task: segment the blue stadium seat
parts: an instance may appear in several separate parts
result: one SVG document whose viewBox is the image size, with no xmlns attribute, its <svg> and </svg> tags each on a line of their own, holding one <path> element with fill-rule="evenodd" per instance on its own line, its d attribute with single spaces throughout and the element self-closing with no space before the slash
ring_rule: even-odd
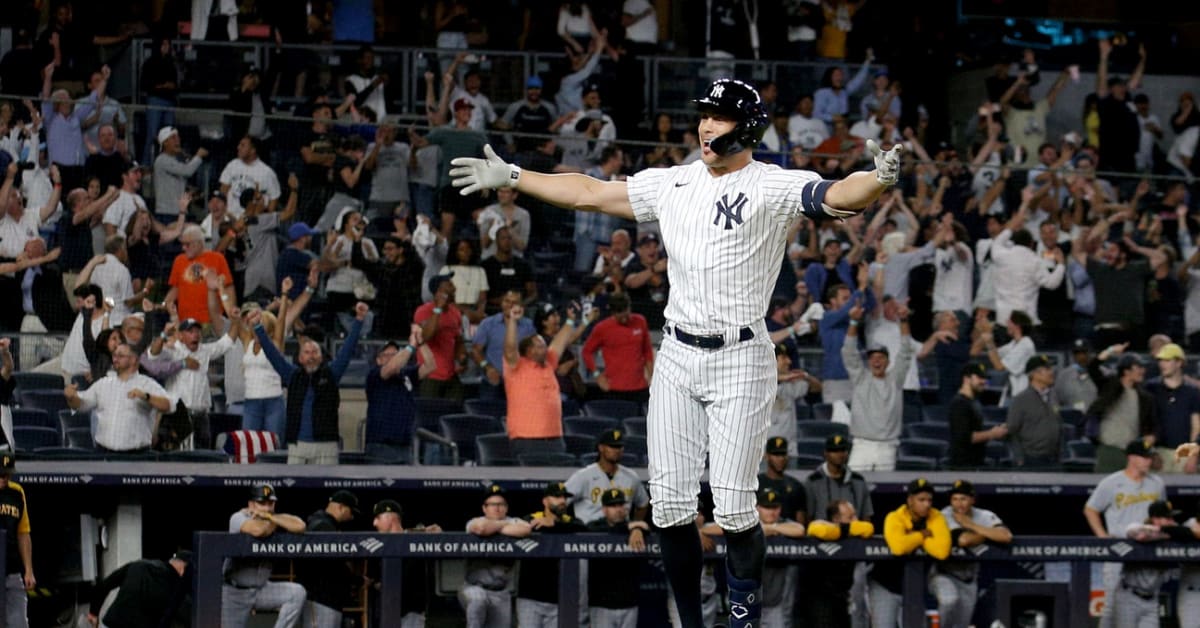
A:
<svg viewBox="0 0 1200 628">
<path fill-rule="evenodd" d="M 941 423 L 944 424 L 948 423 L 948 410 L 946 406 L 942 405 L 926 405 L 922 407 L 922 412 L 925 422 Z"/>
<path fill-rule="evenodd" d="M 456 443 L 459 453 L 460 461 L 477 461 L 477 454 L 475 437 L 484 434 L 491 434 L 504 432 L 504 428 L 499 419 L 491 416 L 468 414 L 452 414 L 440 416 L 439 421 L 441 435 Z"/>
<path fill-rule="evenodd" d="M 518 463 L 511 451 L 509 439 L 506 433 L 480 435 L 476 437 L 477 463 L 482 466 L 513 466 Z"/>
<path fill-rule="evenodd" d="M 45 373 L 29 371 L 15 371 L 12 375 L 16 382 L 17 389 L 33 390 L 34 389 L 44 389 L 48 390 L 55 389 L 62 390 L 64 383 L 62 376 L 54 373 Z"/>
<path fill-rule="evenodd" d="M 37 408 L 14 408 L 11 410 L 13 426 L 29 426 L 46 427 L 55 429 L 59 429 L 59 424 L 57 416 L 52 417 L 50 413 L 45 410 Z"/>
<path fill-rule="evenodd" d="M 637 416 L 633 417 L 626 417 L 622 422 L 625 431 L 631 436 L 639 436 L 643 437 L 647 436 L 647 419 L 643 416 Z"/>
<path fill-rule="evenodd" d="M 834 422 L 826 420 L 815 419 L 811 421 L 797 422 L 797 438 L 815 438 L 824 439 L 831 435 L 838 434 L 845 436 L 849 436 L 849 429 L 847 424 Z"/>
<path fill-rule="evenodd" d="M 572 416 L 563 418 L 564 433 L 586 435 L 596 439 L 603 431 L 611 429 L 619 429 L 621 426 L 619 421 L 614 418 L 598 416 Z"/>
<path fill-rule="evenodd" d="M 500 399 L 468 399 L 463 403 L 465 412 L 472 415 L 490 416 L 499 419 L 507 415 L 507 404 L 506 400 Z"/>
<path fill-rule="evenodd" d="M 805 470 L 809 470 L 818 467 L 824 463 L 824 459 L 823 455 L 817 456 L 809 454 L 801 454 L 794 457 L 792 461 L 794 468 Z"/>
<path fill-rule="evenodd" d="M 1071 408 L 1062 408 L 1058 411 L 1065 425 L 1071 425 L 1081 429 L 1085 422 L 1085 415 L 1082 411 Z"/>
<path fill-rule="evenodd" d="M 449 399 L 422 397 L 416 397 L 414 401 L 416 406 L 415 427 L 423 428 L 436 433 L 440 428 L 438 421 L 440 416 L 459 413 L 463 413 L 463 404 L 455 400 Z"/>
<path fill-rule="evenodd" d="M 796 447 L 796 451 L 799 456 L 814 456 L 823 462 L 824 456 L 825 438 L 810 438 L 797 438 L 795 443 Z"/>
<path fill-rule="evenodd" d="M 18 451 L 29 451 L 41 448 L 62 446 L 62 437 L 57 428 L 38 426 L 13 426 L 14 449 Z"/>
<path fill-rule="evenodd" d="M 820 421 L 828 421 L 832 420 L 833 414 L 833 408 L 832 404 L 826 403 L 819 403 L 811 405 L 811 416 L 813 420 Z"/>
<path fill-rule="evenodd" d="M 927 457 L 939 461 L 947 456 L 949 445 L 947 441 L 931 439 L 901 439 L 898 450 L 898 456 L 905 457 Z"/>
<path fill-rule="evenodd" d="M 599 399 L 590 401 L 584 403 L 583 409 L 586 416 L 595 417 L 611 417 L 619 420 L 628 417 L 638 416 L 643 414 L 639 404 L 631 401 L 611 399 Z"/>
<path fill-rule="evenodd" d="M 813 417 L 812 407 L 802 398 L 798 398 L 795 402 L 796 421 L 804 421 L 811 420 Z"/>
<path fill-rule="evenodd" d="M 983 412 L 985 423 L 997 424 L 1005 422 L 1007 418 L 1007 408 L 983 405 Z"/>
<path fill-rule="evenodd" d="M 625 452 L 622 456 L 620 464 L 627 467 L 635 467 L 644 466 L 635 454 Z M 579 465 L 586 466 L 596 462 L 598 453 L 593 451 L 579 456 Z"/>
<path fill-rule="evenodd" d="M 597 437 L 583 434 L 564 434 L 563 438 L 567 452 L 578 457 L 591 453 L 593 454 L 597 453 L 596 444 Z"/>
<path fill-rule="evenodd" d="M 991 466 L 1002 468 L 1011 467 L 1013 463 L 1011 452 L 1009 448 L 1005 442 L 997 440 L 990 440 L 985 445 L 987 463 Z"/>
<path fill-rule="evenodd" d="M 68 407 L 62 388 L 56 389 L 23 389 L 18 391 L 18 399 L 22 408 L 35 408 L 45 410 L 53 416 L 57 414 L 59 410 L 68 409 Z"/>
<path fill-rule="evenodd" d="M 103 455 L 98 452 L 90 450 L 71 447 L 44 447 L 31 452 L 24 454 L 24 458 L 28 460 L 63 460 L 86 461 L 98 461 L 103 460 Z"/>
<path fill-rule="evenodd" d="M 947 423 L 937 422 L 922 422 L 918 423 L 912 423 L 905 426 L 906 436 L 909 438 L 924 439 L 941 440 L 949 442 L 950 438 L 950 427 Z"/>
<path fill-rule="evenodd" d="M 69 428 L 63 431 L 63 437 L 67 447 L 76 449 L 91 450 L 95 450 L 95 443 L 89 426 L 80 428 Z"/>
</svg>

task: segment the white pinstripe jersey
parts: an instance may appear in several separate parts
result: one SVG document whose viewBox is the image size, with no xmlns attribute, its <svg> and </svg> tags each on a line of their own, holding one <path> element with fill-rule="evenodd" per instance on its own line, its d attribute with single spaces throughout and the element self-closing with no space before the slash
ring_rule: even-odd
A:
<svg viewBox="0 0 1200 628">
<path fill-rule="evenodd" d="M 816 172 L 786 169 L 755 161 L 736 171 L 714 177 L 702 161 L 683 166 L 644 170 L 627 179 L 628 197 L 638 222 L 659 221 L 663 243 L 669 256 L 668 277 L 671 290 L 664 318 L 692 333 L 714 333 L 763 321 L 781 266 L 787 228 L 799 214 L 814 219 L 828 217 L 822 209 L 824 193 L 833 182 L 822 180 Z"/>
</svg>

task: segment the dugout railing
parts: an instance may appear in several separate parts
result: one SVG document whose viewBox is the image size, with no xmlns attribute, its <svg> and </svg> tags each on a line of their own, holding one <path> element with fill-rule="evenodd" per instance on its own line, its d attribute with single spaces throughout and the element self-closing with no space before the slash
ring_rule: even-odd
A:
<svg viewBox="0 0 1200 628">
<path fill-rule="evenodd" d="M 197 532 L 194 537 L 196 577 L 194 585 L 194 628 L 219 628 L 223 561 L 230 556 L 278 559 L 347 558 L 381 560 L 381 587 L 388 594 L 380 596 L 380 623 L 385 626 L 400 626 L 402 561 L 409 558 L 438 559 L 491 558 L 515 560 L 539 558 L 581 559 L 596 558 L 644 559 L 660 555 L 655 535 L 651 535 L 645 551 L 637 553 L 611 535 L 588 533 L 569 535 L 535 535 L 521 540 L 500 536 L 485 538 L 459 533 L 427 534 L 317 533 L 305 535 L 276 535 L 263 540 L 240 534 Z M 1072 625 L 1082 625 L 1079 619 L 1089 616 L 1090 562 L 1133 562 L 1174 563 L 1200 561 L 1200 544 L 1140 543 L 1129 540 L 1082 537 L 1017 537 L 1010 546 L 986 545 L 967 551 L 956 548 L 950 560 L 989 562 L 1066 562 L 1070 564 L 1069 611 Z M 904 561 L 903 598 L 923 602 L 904 604 L 902 625 L 906 628 L 925 626 L 925 569 L 931 559 L 921 554 L 908 557 L 894 557 L 881 537 L 830 542 L 811 540 L 769 539 L 768 558 L 786 561 Z M 579 560 L 562 560 L 559 569 L 559 628 L 572 626 L 578 616 Z M 716 539 L 717 547 L 707 558 L 718 559 L 724 555 L 723 539 Z"/>
</svg>

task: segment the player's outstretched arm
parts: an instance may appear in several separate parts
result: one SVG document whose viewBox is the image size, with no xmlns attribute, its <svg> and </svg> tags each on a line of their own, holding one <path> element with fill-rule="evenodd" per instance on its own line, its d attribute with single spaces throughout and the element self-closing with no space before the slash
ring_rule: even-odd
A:
<svg viewBox="0 0 1200 628">
<path fill-rule="evenodd" d="M 522 170 L 519 166 L 507 163 L 498 157 L 489 144 L 484 146 L 484 159 L 462 157 L 452 160 L 453 167 L 450 172 L 453 187 L 463 188 L 460 193 L 465 196 L 484 189 L 496 189 L 502 187 L 516 188 L 520 192 L 559 207 L 581 211 L 601 212 L 628 220 L 635 220 L 629 201 L 625 181 L 603 181 L 580 174 L 545 174 Z"/>
<path fill-rule="evenodd" d="M 844 213 L 848 216 L 858 213 L 872 203 L 889 187 L 895 184 L 898 178 L 902 145 L 898 144 L 888 151 L 884 152 L 874 140 L 868 140 L 867 148 L 873 156 L 876 167 L 875 172 L 855 172 L 832 184 L 827 191 L 823 201 L 825 205 L 833 209 L 836 215 Z"/>
</svg>

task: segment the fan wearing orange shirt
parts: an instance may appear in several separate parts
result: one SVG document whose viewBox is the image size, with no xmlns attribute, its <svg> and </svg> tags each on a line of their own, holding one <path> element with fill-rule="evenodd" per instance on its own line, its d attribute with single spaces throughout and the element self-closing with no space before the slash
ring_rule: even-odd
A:
<svg viewBox="0 0 1200 628">
<path fill-rule="evenodd" d="M 224 256 L 217 252 L 205 250 L 205 239 L 203 231 L 198 225 L 187 225 L 179 239 L 184 251 L 174 259 L 168 283 L 171 287 L 162 305 L 168 307 L 173 303 L 177 304 L 179 320 L 191 318 L 204 323 L 211 323 L 208 295 L 209 290 L 205 277 L 205 271 L 210 270 L 225 278 L 220 298 L 224 301 L 228 299 L 235 306 L 235 291 L 233 278 Z"/>
</svg>

